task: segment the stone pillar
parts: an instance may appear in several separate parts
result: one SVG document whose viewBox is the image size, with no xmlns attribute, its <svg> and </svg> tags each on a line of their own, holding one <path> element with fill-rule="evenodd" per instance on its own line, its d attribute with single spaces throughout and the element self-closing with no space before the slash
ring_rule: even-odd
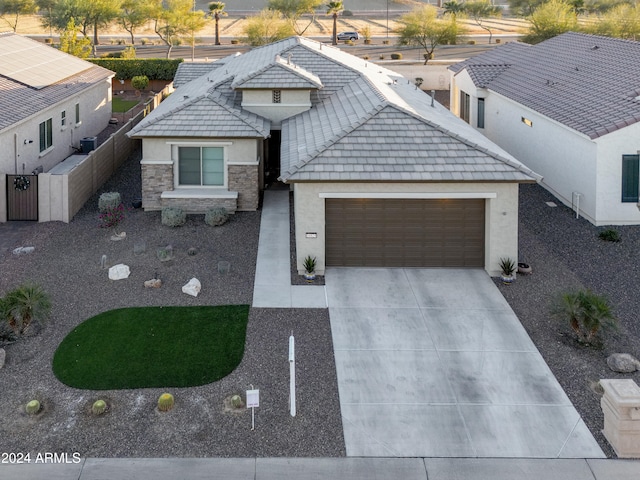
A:
<svg viewBox="0 0 640 480">
<path fill-rule="evenodd" d="M 599 381 L 605 391 L 601 401 L 601 405 L 604 415 L 604 426 L 603 433 L 613 448 L 619 458 L 640 458 L 640 388 L 632 379 L 607 379 Z"/>
</svg>

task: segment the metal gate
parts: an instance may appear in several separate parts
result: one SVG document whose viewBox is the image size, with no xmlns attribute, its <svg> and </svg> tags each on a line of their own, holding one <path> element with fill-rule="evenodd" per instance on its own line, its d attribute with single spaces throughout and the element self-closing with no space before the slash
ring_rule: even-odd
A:
<svg viewBox="0 0 640 480">
<path fill-rule="evenodd" d="M 38 221 L 38 175 L 7 175 L 7 221 L 23 220 L 28 221 Z"/>
</svg>

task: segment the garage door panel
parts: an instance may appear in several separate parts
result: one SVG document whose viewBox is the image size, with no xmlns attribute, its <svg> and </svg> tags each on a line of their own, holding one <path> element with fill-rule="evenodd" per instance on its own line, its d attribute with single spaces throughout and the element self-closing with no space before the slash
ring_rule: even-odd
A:
<svg viewBox="0 0 640 480">
<path fill-rule="evenodd" d="M 455 267 L 484 267 L 484 233 L 485 211 L 484 200 L 478 199 L 326 199 L 326 262 L 328 266 L 359 266 L 436 267 L 440 266 Z"/>
</svg>

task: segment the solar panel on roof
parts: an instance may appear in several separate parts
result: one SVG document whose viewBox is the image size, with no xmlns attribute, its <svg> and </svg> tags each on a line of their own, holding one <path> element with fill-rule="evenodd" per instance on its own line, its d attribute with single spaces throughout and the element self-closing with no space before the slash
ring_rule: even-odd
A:
<svg viewBox="0 0 640 480">
<path fill-rule="evenodd" d="M 41 89 L 77 74 L 92 67 L 92 65 L 76 57 L 64 53 L 45 45 L 18 35 L 0 35 L 0 74 L 13 80 L 37 89 Z"/>
</svg>

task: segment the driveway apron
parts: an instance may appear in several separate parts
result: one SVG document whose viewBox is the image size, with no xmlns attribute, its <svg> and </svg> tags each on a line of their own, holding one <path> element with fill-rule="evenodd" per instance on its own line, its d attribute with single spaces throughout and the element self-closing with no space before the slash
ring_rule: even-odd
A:
<svg viewBox="0 0 640 480">
<path fill-rule="evenodd" d="M 421 269 L 331 268 L 326 271 L 326 286 L 332 331 L 347 455 L 358 457 L 510 457 L 533 458 L 603 458 L 603 453 L 508 304 L 485 271 L 465 269 Z"/>
</svg>

